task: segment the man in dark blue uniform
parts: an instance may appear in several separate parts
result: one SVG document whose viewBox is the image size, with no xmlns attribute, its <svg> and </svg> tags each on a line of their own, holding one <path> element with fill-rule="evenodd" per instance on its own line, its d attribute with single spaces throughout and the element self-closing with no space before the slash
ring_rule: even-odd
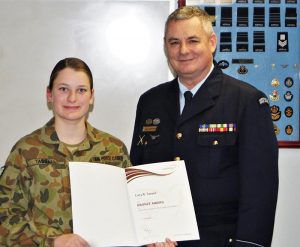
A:
<svg viewBox="0 0 300 247">
<path fill-rule="evenodd" d="M 165 30 L 165 50 L 169 65 L 176 77 L 173 81 L 167 82 L 150 89 L 140 97 L 137 108 L 135 125 L 131 151 L 131 160 L 134 165 L 182 159 L 186 163 L 200 235 L 200 241 L 179 242 L 179 246 L 198 247 L 221 247 L 225 246 L 246 247 L 267 247 L 271 245 L 277 199 L 278 185 L 278 148 L 269 109 L 268 99 L 263 93 L 250 85 L 224 74 L 214 63 L 213 58 L 217 43 L 215 34 L 212 27 L 213 18 L 197 7 L 184 7 L 174 11 L 167 20 Z"/>
</svg>

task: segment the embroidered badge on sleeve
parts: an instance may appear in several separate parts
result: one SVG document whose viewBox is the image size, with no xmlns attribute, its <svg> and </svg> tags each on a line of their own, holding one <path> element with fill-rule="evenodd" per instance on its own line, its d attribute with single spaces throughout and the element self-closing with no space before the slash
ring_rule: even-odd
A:
<svg viewBox="0 0 300 247">
<path fill-rule="evenodd" d="M 269 104 L 269 100 L 265 97 L 263 97 L 258 100 L 260 105 L 265 104 Z"/>
</svg>

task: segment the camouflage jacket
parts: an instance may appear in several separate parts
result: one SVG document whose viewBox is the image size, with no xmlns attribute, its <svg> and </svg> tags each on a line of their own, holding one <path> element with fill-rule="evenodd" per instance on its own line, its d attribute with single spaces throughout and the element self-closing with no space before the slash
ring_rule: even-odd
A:
<svg viewBox="0 0 300 247">
<path fill-rule="evenodd" d="M 5 164 L 3 173 L 0 178 L 0 246 L 53 246 L 53 239 L 59 235 L 72 232 L 72 220 L 70 186 L 68 164 L 69 161 L 80 161 L 102 163 L 122 167 L 126 167 L 131 166 L 125 145 L 118 139 L 107 133 L 102 132 L 94 128 L 87 122 L 87 137 L 80 145 L 77 151 L 72 154 L 67 148 L 64 143 L 60 142 L 54 128 L 54 120 L 52 119 L 43 127 L 24 137 L 17 142 L 13 148 Z"/>
</svg>

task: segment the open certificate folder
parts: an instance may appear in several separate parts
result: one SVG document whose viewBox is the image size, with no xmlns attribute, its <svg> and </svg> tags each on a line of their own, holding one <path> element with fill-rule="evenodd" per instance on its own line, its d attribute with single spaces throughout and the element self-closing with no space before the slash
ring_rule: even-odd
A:
<svg viewBox="0 0 300 247">
<path fill-rule="evenodd" d="M 151 243 L 160 242 L 164 242 L 166 237 L 174 241 L 199 239 L 198 229 L 187 175 L 185 165 L 183 161 L 166 162 L 136 166 L 125 169 L 109 165 L 81 162 L 70 162 L 70 173 L 72 204 L 73 224 L 74 233 L 77 233 L 87 240 L 92 247 L 111 246 L 136 246 Z"/>
</svg>

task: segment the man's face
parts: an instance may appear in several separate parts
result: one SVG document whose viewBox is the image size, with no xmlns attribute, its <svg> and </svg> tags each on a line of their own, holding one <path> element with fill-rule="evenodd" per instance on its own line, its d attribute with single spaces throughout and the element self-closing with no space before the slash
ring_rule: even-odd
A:
<svg viewBox="0 0 300 247">
<path fill-rule="evenodd" d="M 207 75 L 210 70 L 213 59 L 213 53 L 216 47 L 216 34 L 208 35 L 204 30 L 198 17 L 194 17 L 186 20 L 171 21 L 168 26 L 165 39 L 165 44 L 166 54 L 170 64 L 173 69 L 178 75 L 184 84 L 189 84 L 201 81 Z"/>
</svg>

